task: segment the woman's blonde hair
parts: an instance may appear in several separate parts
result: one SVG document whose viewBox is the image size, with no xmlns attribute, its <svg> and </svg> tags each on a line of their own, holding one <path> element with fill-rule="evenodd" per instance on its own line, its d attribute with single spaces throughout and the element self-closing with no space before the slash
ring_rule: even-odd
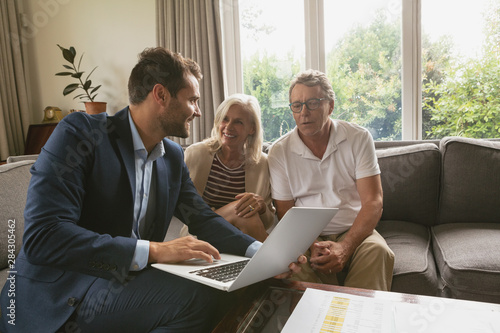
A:
<svg viewBox="0 0 500 333">
<path fill-rule="evenodd" d="M 215 115 L 214 124 L 211 133 L 211 137 L 203 141 L 210 147 L 211 152 L 216 152 L 220 150 L 222 146 L 222 141 L 219 131 L 219 127 L 231 106 L 235 105 L 239 105 L 250 115 L 250 119 L 255 128 L 254 134 L 248 136 L 247 141 L 244 146 L 245 160 L 251 164 L 259 162 L 261 156 L 263 141 L 263 133 L 261 123 L 261 110 L 257 99 L 251 95 L 241 94 L 233 94 L 223 101 L 218 107 Z"/>
</svg>

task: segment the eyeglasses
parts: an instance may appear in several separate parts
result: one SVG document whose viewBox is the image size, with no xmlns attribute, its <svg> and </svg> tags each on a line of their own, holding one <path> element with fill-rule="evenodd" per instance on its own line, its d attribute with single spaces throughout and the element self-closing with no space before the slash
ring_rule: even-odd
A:
<svg viewBox="0 0 500 333">
<path fill-rule="evenodd" d="M 329 99 L 327 98 L 312 98 L 314 99 L 310 99 L 305 102 L 301 103 L 302 102 L 294 102 L 289 104 L 289 106 L 292 112 L 296 113 L 300 113 L 302 111 L 303 105 L 306 105 L 307 109 L 311 111 L 316 109 L 320 107 L 321 103 L 321 101 Z"/>
</svg>

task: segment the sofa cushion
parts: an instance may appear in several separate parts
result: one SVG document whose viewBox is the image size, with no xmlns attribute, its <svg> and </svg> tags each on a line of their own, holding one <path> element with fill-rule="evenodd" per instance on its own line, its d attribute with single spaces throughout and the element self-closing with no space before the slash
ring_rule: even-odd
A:
<svg viewBox="0 0 500 333">
<path fill-rule="evenodd" d="M 438 295 L 439 285 L 436 268 L 432 253 L 430 232 L 428 227 L 419 224 L 403 221 L 398 221 L 387 220 L 380 221 L 376 229 L 384 238 L 395 255 L 395 259 L 393 281 L 391 290 L 399 292 L 434 296 Z"/>
<path fill-rule="evenodd" d="M 430 226 L 435 224 L 437 220 L 441 155 L 437 146 L 431 143 L 425 143 L 402 147 L 382 149 L 376 151 L 381 172 L 384 206 L 381 220 L 398 220 L 412 222 Z"/>
<path fill-rule="evenodd" d="M 500 246 L 500 223 L 454 223 L 452 224 L 439 225 L 432 227 L 433 246 L 436 262 L 444 287 L 445 296 L 464 299 L 500 303 L 500 257 L 498 253 Z"/>
<path fill-rule="evenodd" d="M 499 194 L 500 184 L 500 142 L 495 142 L 477 139 L 451 137 L 442 139 L 440 146 L 442 157 L 442 173 L 439 223 L 451 223 L 462 222 L 473 223 L 477 222 L 500 223 L 500 198 Z"/>
<path fill-rule="evenodd" d="M 24 231 L 24 210 L 26 202 L 27 191 L 29 182 L 31 176 L 30 171 L 31 166 L 36 161 L 24 161 L 16 162 L 0 165 L 0 221 L 1 225 L 0 232 L 0 269 L 6 268 L 8 263 L 9 245 L 14 246 L 16 256 L 21 248 L 23 231 Z"/>
</svg>

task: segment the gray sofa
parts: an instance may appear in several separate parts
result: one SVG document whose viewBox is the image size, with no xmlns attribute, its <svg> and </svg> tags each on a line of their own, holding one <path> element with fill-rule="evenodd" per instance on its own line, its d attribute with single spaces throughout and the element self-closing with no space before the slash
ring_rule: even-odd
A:
<svg viewBox="0 0 500 333">
<path fill-rule="evenodd" d="M 500 142 L 450 137 L 438 141 L 422 143 L 422 141 L 397 142 L 393 148 L 390 143 L 376 143 L 384 194 L 384 211 L 377 228 L 395 253 L 395 264 L 392 291 L 500 303 Z"/>
<path fill-rule="evenodd" d="M 21 248 L 24 225 L 24 220 L 23 213 L 26 201 L 26 196 L 29 182 L 31 175 L 29 171 L 35 160 L 22 160 L 11 162 L 14 159 L 10 159 L 8 164 L 0 165 L 0 219 L 1 223 L 0 232 L 0 288 L 2 288 L 6 280 L 9 271 L 16 270 L 10 268 L 13 250 L 17 256 L 17 254 Z"/>
<path fill-rule="evenodd" d="M 440 141 L 424 142 L 420 141 L 376 142 L 384 193 L 384 211 L 377 229 L 385 238 L 396 256 L 392 291 L 500 303 L 500 142 L 455 138 L 446 138 Z M 15 219 L 16 251 L 20 250 L 23 224 L 23 214 L 32 161 L 17 161 L 0 166 L 0 220 L 2 224 L 0 231 L 1 242 L 0 263 L 0 288 L 4 284 L 8 268 L 8 221 Z M 177 238 L 180 221 L 173 221 L 165 239 Z"/>
</svg>

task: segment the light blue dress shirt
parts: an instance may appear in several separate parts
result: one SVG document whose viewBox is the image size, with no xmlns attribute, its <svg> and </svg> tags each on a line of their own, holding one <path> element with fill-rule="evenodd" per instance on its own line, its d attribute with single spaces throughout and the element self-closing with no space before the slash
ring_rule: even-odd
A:
<svg viewBox="0 0 500 333">
<path fill-rule="evenodd" d="M 134 198 L 134 203 L 133 238 L 138 238 L 133 258 L 131 263 L 130 270 L 135 271 L 141 270 L 147 265 L 149 254 L 149 241 L 140 239 L 139 226 L 145 222 L 146 213 L 150 196 L 150 189 L 153 166 L 153 162 L 159 157 L 163 156 L 165 152 L 162 140 L 154 147 L 149 156 L 130 114 L 128 116 L 133 141 L 135 161 L 136 182 Z"/>
<path fill-rule="evenodd" d="M 130 268 L 131 271 L 139 271 L 147 266 L 149 254 L 149 241 L 141 239 L 139 232 L 139 226 L 145 222 L 147 208 L 150 197 L 150 189 L 153 166 L 154 161 L 165 154 L 164 146 L 162 140 L 157 144 L 149 155 L 149 156 L 130 114 L 128 115 L 133 142 L 135 161 L 136 183 L 134 198 L 134 211 L 133 230 L 132 234 L 134 238 L 137 238 L 137 242 Z M 247 249 L 245 256 L 251 257 L 255 254 L 262 244 L 261 242 L 255 240 Z M 156 198 L 150 198 L 153 200 Z"/>
</svg>

